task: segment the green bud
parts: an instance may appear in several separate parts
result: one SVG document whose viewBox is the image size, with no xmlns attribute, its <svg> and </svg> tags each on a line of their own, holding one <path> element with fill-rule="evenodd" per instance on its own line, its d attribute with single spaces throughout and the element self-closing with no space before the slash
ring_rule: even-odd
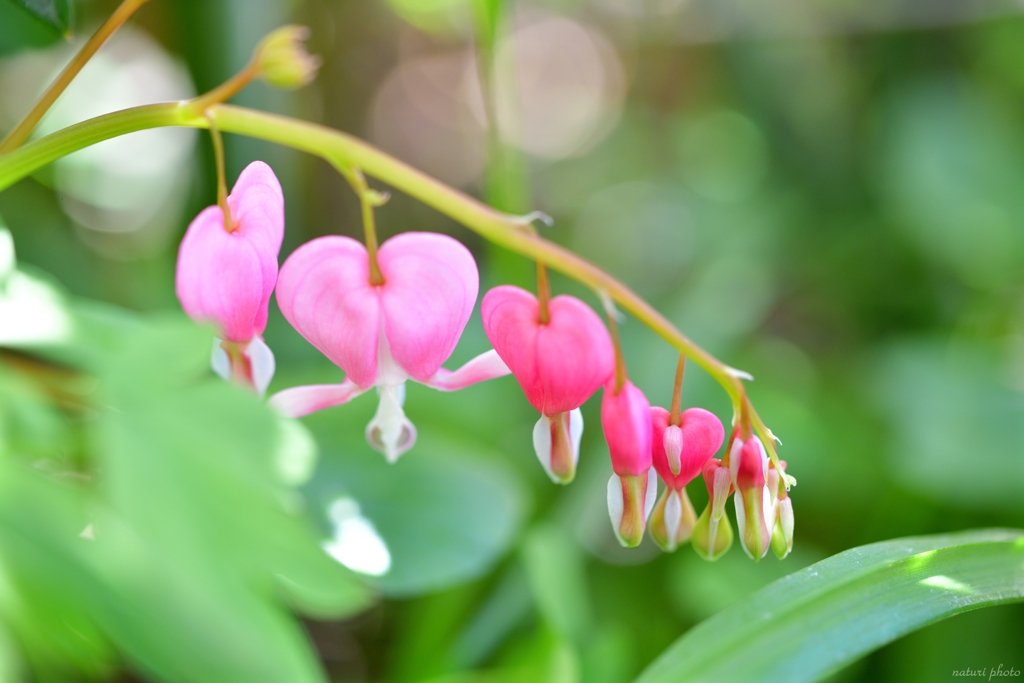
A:
<svg viewBox="0 0 1024 683">
<path fill-rule="evenodd" d="M 264 37 L 257 47 L 253 58 L 258 70 L 259 77 L 272 86 L 285 89 L 294 89 L 309 84 L 314 79 L 321 64 L 321 58 L 308 54 L 303 43 L 311 34 L 307 27 L 295 25 L 288 25 L 277 29 Z"/>
<path fill-rule="evenodd" d="M 698 518 L 691 537 L 691 543 L 695 551 L 705 560 L 714 561 L 718 559 L 728 551 L 733 541 L 733 533 L 728 517 L 724 515 L 717 519 L 713 519 L 710 504 L 704 510 Z"/>
</svg>

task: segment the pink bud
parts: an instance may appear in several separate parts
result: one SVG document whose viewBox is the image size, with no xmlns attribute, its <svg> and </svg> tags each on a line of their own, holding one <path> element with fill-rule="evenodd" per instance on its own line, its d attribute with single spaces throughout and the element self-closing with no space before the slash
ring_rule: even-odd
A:
<svg viewBox="0 0 1024 683">
<path fill-rule="evenodd" d="M 652 424 L 649 404 L 643 392 L 627 380 L 616 395 L 613 380 L 605 387 L 601 411 L 603 431 L 608 444 L 614 472 L 621 476 L 629 475 L 636 476 L 646 473 L 652 467 Z"/>
<path fill-rule="evenodd" d="M 651 429 L 650 406 L 642 391 L 627 380 L 617 394 L 613 378 L 605 388 L 602 403 L 602 425 L 609 448 L 614 473 L 608 484 L 609 513 L 616 536 L 625 547 L 635 547 L 641 542 L 648 516 L 654 505 L 657 491 L 656 476 L 651 464 Z"/>
<path fill-rule="evenodd" d="M 743 442 L 737 437 L 730 455 L 730 465 L 735 468 L 735 480 L 736 492 L 734 497 L 740 541 L 745 552 L 757 561 L 766 554 L 771 540 L 769 529 L 774 525 L 775 512 L 773 506 L 772 495 L 766 484 L 766 476 L 768 472 L 768 457 L 758 437 L 753 437 Z M 731 461 L 738 456 L 737 465 Z"/>
<path fill-rule="evenodd" d="M 577 298 L 563 295 L 553 298 L 548 305 L 549 321 L 543 325 L 539 319 L 539 303 L 533 294 L 517 287 L 505 285 L 490 290 L 483 299 L 481 307 L 483 325 L 489 340 L 521 385 L 528 400 L 541 414 L 549 416 L 579 408 L 610 376 L 614 369 L 614 352 L 609 335 L 602 321 L 594 311 Z"/>
<path fill-rule="evenodd" d="M 671 425 L 669 412 L 660 407 L 651 407 L 652 429 L 652 454 L 653 464 L 661 478 L 670 489 L 679 490 L 699 475 L 704 464 L 720 447 L 724 438 L 724 430 L 720 420 L 713 414 L 701 408 L 691 408 L 682 412 L 679 426 Z"/>
<path fill-rule="evenodd" d="M 478 272 L 471 253 L 461 244 L 448 236 L 429 233 L 403 233 L 384 242 L 376 255 L 384 283 L 376 286 L 370 282 L 369 254 L 361 243 L 344 236 L 329 236 L 315 239 L 296 250 L 282 267 L 277 290 L 278 304 L 285 317 L 299 333 L 348 374 L 342 385 L 321 385 L 290 388 L 271 397 L 271 404 L 281 413 L 294 417 L 348 401 L 374 386 L 380 387 L 380 407 L 367 429 L 368 440 L 392 462 L 415 443 L 416 430 L 403 413 L 404 383 L 410 379 L 448 392 L 485 379 L 508 374 L 508 369 L 493 351 L 486 352 L 455 372 L 440 367 L 453 351 L 472 311 L 478 290 Z"/>
<path fill-rule="evenodd" d="M 181 243 L 177 260 L 176 293 L 186 313 L 196 321 L 215 323 L 223 340 L 231 342 L 247 342 L 262 333 L 266 325 L 268 304 L 278 276 L 278 257 L 284 229 L 283 194 L 273 171 L 263 162 L 257 161 L 250 164 L 240 175 L 227 201 L 234 224 L 233 232 L 226 232 L 221 208 L 215 206 L 207 207 L 192 221 Z"/>
</svg>

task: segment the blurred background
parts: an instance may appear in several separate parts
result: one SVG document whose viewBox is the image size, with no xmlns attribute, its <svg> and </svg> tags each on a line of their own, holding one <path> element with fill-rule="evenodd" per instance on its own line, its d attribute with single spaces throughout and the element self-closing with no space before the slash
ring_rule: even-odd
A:
<svg viewBox="0 0 1024 683">
<path fill-rule="evenodd" d="M 316 537 L 376 595 L 354 617 L 304 619 L 303 629 L 332 681 L 628 681 L 689 627 L 775 579 L 842 550 L 883 539 L 987 526 L 1024 527 L 1024 20 L 1019 3 L 894 0 L 860 3 L 813 0 L 516 0 L 495 18 L 464 0 L 152 0 L 96 57 L 48 115 L 38 133 L 131 105 L 186 98 L 214 87 L 244 65 L 259 37 L 285 22 L 311 26 L 310 50 L 324 60 L 315 84 L 287 94 L 255 83 L 233 101 L 337 127 L 507 211 L 546 211 L 556 222 L 544 235 L 579 252 L 635 288 L 704 348 L 756 377 L 748 390 L 800 484 L 793 490 L 797 542 L 790 558 L 751 563 L 738 547 L 717 563 L 703 563 L 688 546 L 665 556 L 648 540 L 631 552 L 616 546 L 603 493 L 610 470 L 595 399 L 583 407 L 587 426 L 577 480 L 565 489 L 550 484 L 531 450 L 534 414 L 511 377 L 441 396 L 411 385 L 406 410 L 421 440 L 394 468 L 366 445 L 362 433 L 376 406 L 369 396 L 306 418 L 320 457 L 296 464 L 292 478 Z M 191 217 L 216 199 L 209 137 L 186 130 L 155 130 L 112 140 L 67 157 L 0 194 L 0 214 L 13 235 L 18 262 L 62 300 L 102 302 L 139 313 L 178 311 L 172 283 L 177 245 Z M 1024 605 L 964 614 L 899 640 L 836 675 L 842 681 L 935 681 L 967 666 L 1024 665 Z M 272 165 L 286 194 L 287 226 L 282 257 L 312 237 L 334 233 L 361 236 L 358 202 L 341 177 L 320 160 L 262 142 L 227 135 L 228 183 L 254 158 Z M 75 4 L 75 40 L 57 41 L 0 3 L 0 131 L 15 125 L 45 84 L 117 3 L 85 0 Z M 532 289 L 533 266 L 398 193 L 377 214 L 382 238 L 408 229 L 444 232 L 463 240 L 477 256 L 484 288 L 509 281 Z M 278 358 L 274 389 L 340 380 L 343 374 L 291 329 L 273 304 L 266 339 Z M 654 404 L 669 405 L 676 357 L 671 348 L 631 319 L 621 326 L 630 375 Z M 16 392 L 0 409 L 0 444 L 46 454 L 53 439 L 75 439 L 75 419 L 26 416 Z M 136 666 L 111 655 L 48 667 L 46 654 L 26 655 L 35 680 L 146 679 Z M 691 364 L 682 399 L 731 419 L 725 393 Z M 448 366 L 453 367 L 488 347 L 476 313 Z M 12 626 L 0 649 L 31 650 L 39 645 Z M 552 286 L 599 306 L 593 294 L 556 275 Z M 20 600 L 0 580 L 0 613 Z M 21 376 L 4 357 L 7 392 Z M 707 500 L 702 486 L 690 485 L 698 512 Z M 0 334 L 18 335 L 11 317 Z"/>
</svg>

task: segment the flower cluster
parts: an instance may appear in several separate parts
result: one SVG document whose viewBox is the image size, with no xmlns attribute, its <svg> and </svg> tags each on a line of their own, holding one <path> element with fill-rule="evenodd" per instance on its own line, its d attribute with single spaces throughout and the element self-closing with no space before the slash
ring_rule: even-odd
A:
<svg viewBox="0 0 1024 683">
<path fill-rule="evenodd" d="M 273 374 L 273 355 L 261 339 L 272 291 L 285 318 L 308 341 L 346 373 L 343 383 L 292 387 L 270 397 L 269 404 L 285 417 L 297 417 L 347 402 L 375 387 L 379 407 L 366 429 L 366 439 L 392 463 L 416 443 L 416 428 L 403 411 L 406 381 L 414 381 L 446 392 L 512 373 L 539 417 L 533 432 L 533 446 L 544 471 L 555 483 L 566 484 L 575 477 L 583 428 L 580 406 L 602 387 L 601 420 L 614 471 L 607 488 L 609 514 L 616 537 L 626 547 L 638 546 L 646 529 L 661 548 L 671 552 L 689 539 L 700 556 L 715 560 L 731 546 L 733 533 L 725 511 L 725 500 L 733 492 L 740 542 L 747 554 L 759 560 L 771 545 L 781 558 L 792 548 L 793 516 L 784 474 L 768 457 L 763 446 L 742 420 L 733 431 L 723 461 L 713 458 L 725 439 L 719 419 L 703 408 L 678 409 L 683 365 L 678 370 L 672 411 L 650 405 L 643 392 L 628 379 L 612 317 L 610 330 L 593 310 L 574 296 L 548 296 L 546 274 L 539 281 L 539 296 L 514 286 L 498 286 L 482 297 L 482 326 L 493 348 L 454 371 L 443 368 L 463 332 L 478 298 L 479 276 L 473 256 L 461 243 L 446 235 L 408 232 L 368 247 L 349 237 L 327 235 L 296 248 L 278 272 L 277 260 L 284 230 L 283 199 L 279 183 L 267 165 L 256 161 L 243 171 L 223 207 L 208 207 L 191 223 L 180 247 L 176 289 L 185 312 L 195 320 L 214 323 L 218 331 L 211 365 L 220 375 L 263 394 Z M 702 474 L 710 501 L 698 518 L 685 487 Z M 658 499 L 658 477 L 665 485 Z"/>
</svg>

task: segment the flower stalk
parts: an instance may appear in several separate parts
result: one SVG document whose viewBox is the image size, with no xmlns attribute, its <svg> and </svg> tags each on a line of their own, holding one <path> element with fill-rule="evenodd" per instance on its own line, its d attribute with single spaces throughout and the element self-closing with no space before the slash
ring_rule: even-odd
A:
<svg viewBox="0 0 1024 683">
<path fill-rule="evenodd" d="M 616 278 L 576 254 L 523 228 L 523 219 L 496 210 L 393 157 L 356 137 L 311 122 L 224 104 L 215 104 L 206 109 L 206 117 L 191 102 L 136 107 L 98 117 L 53 133 L 0 158 L 0 190 L 62 156 L 104 140 L 140 130 L 166 126 L 210 127 L 209 115 L 220 130 L 274 142 L 319 156 L 338 167 L 357 168 L 452 218 L 492 242 L 567 275 L 598 292 L 602 292 L 711 375 L 728 393 L 737 415 L 747 402 L 744 386 L 734 370 L 697 345 L 652 306 Z M 748 422 L 764 443 L 772 461 L 781 472 L 773 435 L 750 404 L 745 405 Z M 794 483 L 787 474 L 787 485 Z"/>
<path fill-rule="evenodd" d="M 147 0 L 124 0 L 118 8 L 92 36 L 44 92 L 25 116 L 8 134 L 0 144 L 0 156 L 9 153 L 21 146 L 29 137 L 41 119 L 91 58 L 102 46 Z"/>
</svg>

